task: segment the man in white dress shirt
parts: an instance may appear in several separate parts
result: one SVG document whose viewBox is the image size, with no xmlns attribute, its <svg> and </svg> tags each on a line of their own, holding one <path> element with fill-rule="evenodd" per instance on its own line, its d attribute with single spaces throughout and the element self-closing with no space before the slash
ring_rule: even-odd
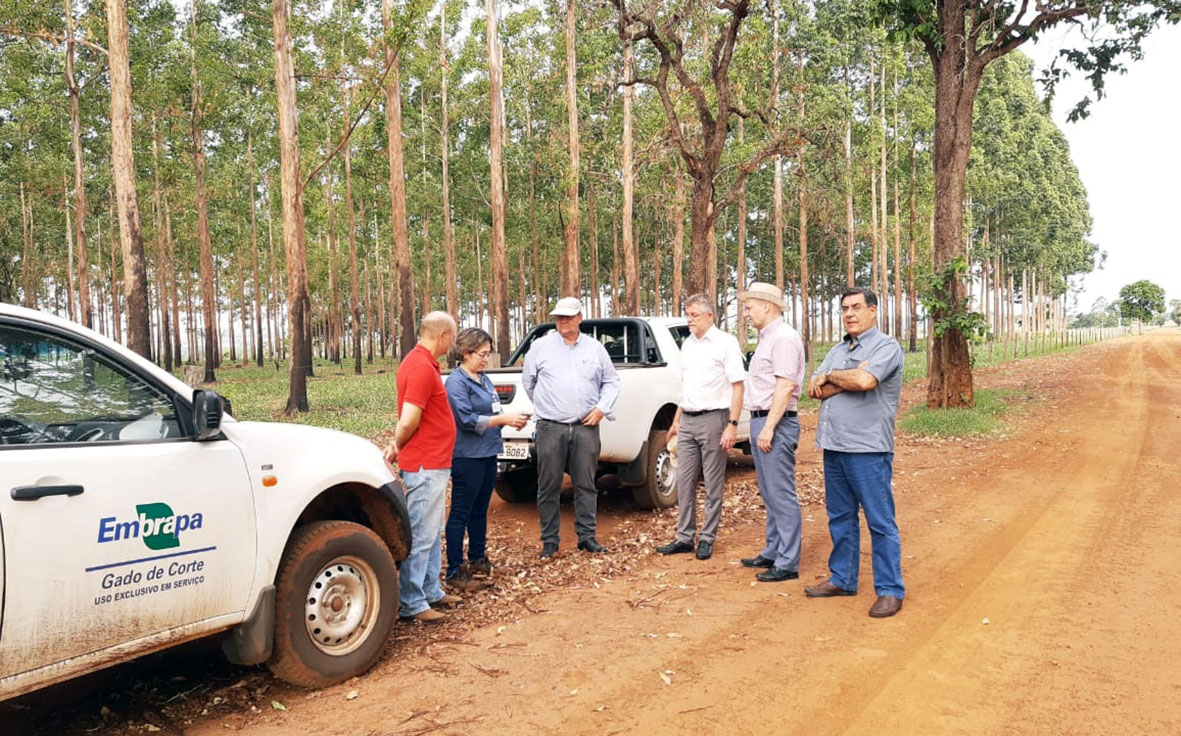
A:
<svg viewBox="0 0 1181 736">
<path fill-rule="evenodd" d="M 681 396 L 678 409 L 668 432 L 669 437 L 678 436 L 677 490 L 679 515 L 675 540 L 656 549 L 660 554 L 669 555 L 696 551 L 696 558 L 703 560 L 711 558 L 721 518 L 727 453 L 735 444 L 739 419 L 743 404 L 745 372 L 737 338 L 715 327 L 715 307 L 706 294 L 694 294 L 686 300 L 685 313 L 691 332 L 681 346 Z M 706 488 L 704 521 L 696 547 L 696 488 L 699 476 L 703 476 Z"/>
</svg>

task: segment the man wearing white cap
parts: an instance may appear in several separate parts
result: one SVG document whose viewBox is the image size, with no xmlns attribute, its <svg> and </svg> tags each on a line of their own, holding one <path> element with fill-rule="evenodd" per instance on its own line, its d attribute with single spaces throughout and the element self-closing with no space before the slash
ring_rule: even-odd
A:
<svg viewBox="0 0 1181 736">
<path fill-rule="evenodd" d="M 804 347 L 799 333 L 782 319 L 782 311 L 786 306 L 780 289 L 772 284 L 756 282 L 738 297 L 745 301 L 744 311 L 748 320 L 759 332 L 759 342 L 749 365 L 745 401 L 751 417 L 750 428 L 752 451 L 760 493 L 763 499 L 767 517 L 764 549 L 754 557 L 740 560 L 744 566 L 764 569 L 755 576 L 761 582 L 775 582 L 797 579 L 801 547 L 801 514 L 795 482 L 795 457 L 800 431 L 797 409 L 804 369 Z"/>
<path fill-rule="evenodd" d="M 599 424 L 603 419 L 613 420 L 612 410 L 619 393 L 620 378 L 603 345 L 592 337 L 581 333 L 582 309 L 579 298 L 567 297 L 559 300 L 550 314 L 555 318 L 556 331 L 534 341 L 525 359 L 522 378 L 523 387 L 533 403 L 537 420 L 536 443 L 538 458 L 538 506 L 543 546 L 539 557 L 550 558 L 558 551 L 560 523 L 560 488 L 564 473 L 569 473 L 574 488 L 575 522 L 579 549 L 593 553 L 608 552 L 595 538 L 597 496 L 595 476 L 600 449 Z"/>
</svg>

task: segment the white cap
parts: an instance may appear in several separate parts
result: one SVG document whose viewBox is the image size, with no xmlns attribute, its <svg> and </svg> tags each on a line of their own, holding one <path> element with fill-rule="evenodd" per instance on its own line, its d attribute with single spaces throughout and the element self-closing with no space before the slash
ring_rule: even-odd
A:
<svg viewBox="0 0 1181 736">
<path fill-rule="evenodd" d="M 582 310 L 582 306 L 580 300 L 575 297 L 566 297 L 558 300 L 554 308 L 549 314 L 552 316 L 572 316 L 581 314 Z"/>
</svg>

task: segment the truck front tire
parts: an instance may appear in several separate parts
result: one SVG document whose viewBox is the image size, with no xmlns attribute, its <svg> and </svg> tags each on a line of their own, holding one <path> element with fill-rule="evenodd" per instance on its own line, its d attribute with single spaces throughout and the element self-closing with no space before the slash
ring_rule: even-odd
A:
<svg viewBox="0 0 1181 736">
<path fill-rule="evenodd" d="M 284 554 L 276 580 L 275 622 L 273 651 L 268 666 L 279 678 L 298 686 L 310 688 L 325 687 L 365 672 L 379 659 L 399 610 L 398 575 L 390 550 L 375 532 L 359 524 L 343 521 L 319 521 L 296 530 Z"/>
<path fill-rule="evenodd" d="M 674 507 L 677 502 L 676 473 L 672 465 L 671 454 L 668 449 L 668 434 L 666 430 L 653 430 L 650 434 L 648 444 L 647 472 L 644 484 L 633 488 L 633 497 L 638 506 L 647 509 L 660 509 Z"/>
</svg>

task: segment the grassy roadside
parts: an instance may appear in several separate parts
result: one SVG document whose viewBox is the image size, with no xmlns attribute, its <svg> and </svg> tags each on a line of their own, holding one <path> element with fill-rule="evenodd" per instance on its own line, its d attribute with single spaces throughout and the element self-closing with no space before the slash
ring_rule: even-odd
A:
<svg viewBox="0 0 1181 736">
<path fill-rule="evenodd" d="M 967 437 L 991 434 L 1002 428 L 1004 415 L 1013 411 L 1019 411 L 1020 404 L 1031 397 L 1012 390 L 976 389 L 975 394 L 975 406 L 970 409 L 930 409 L 923 405 L 915 406 L 900 417 L 898 426 L 904 431 L 913 435 L 948 437 Z"/>
</svg>

